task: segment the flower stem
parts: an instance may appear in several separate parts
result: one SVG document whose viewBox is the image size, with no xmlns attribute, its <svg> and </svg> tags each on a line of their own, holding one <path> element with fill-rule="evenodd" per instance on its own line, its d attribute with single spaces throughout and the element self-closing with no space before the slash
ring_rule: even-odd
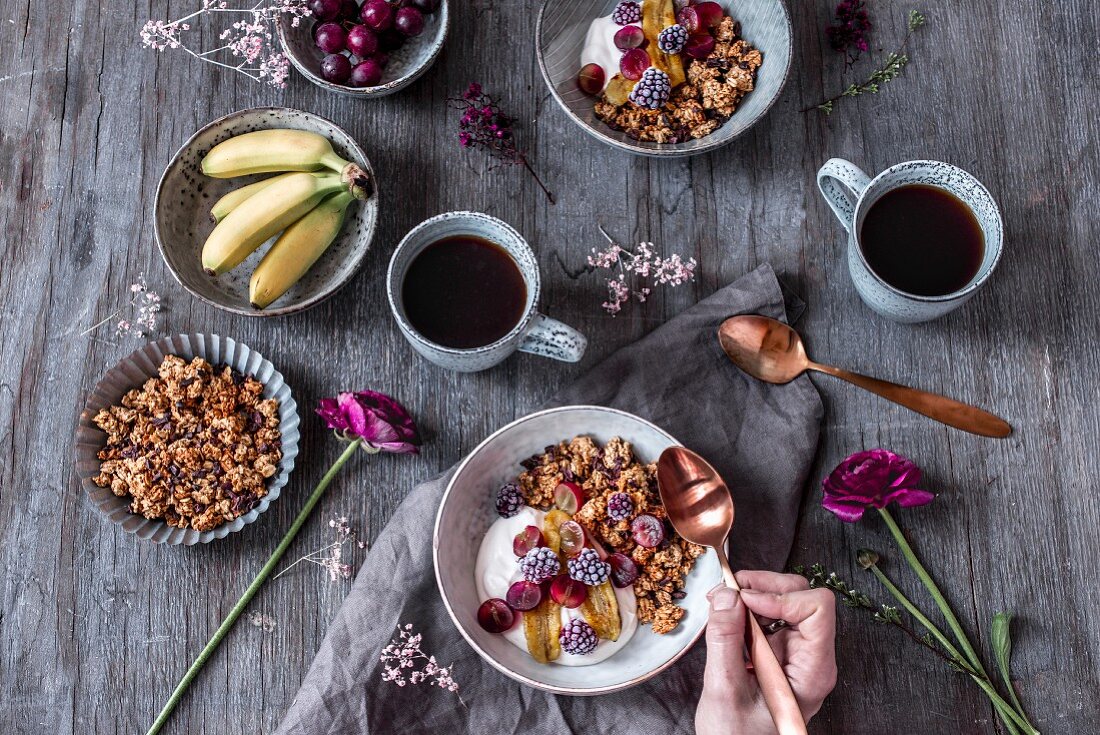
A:
<svg viewBox="0 0 1100 735">
<path fill-rule="evenodd" d="M 529 162 L 526 155 L 520 155 L 520 160 L 547 196 L 550 203 L 552 204 L 556 204 L 554 196 L 548 189 Z"/>
<path fill-rule="evenodd" d="M 162 729 L 185 692 L 233 626 L 244 610 L 276 567 L 330 484 L 340 470 L 362 445 L 362 439 L 352 441 L 319 482 L 287 532 L 260 571 L 184 675 L 152 725 L 146 735 L 154 735 Z"/>
</svg>

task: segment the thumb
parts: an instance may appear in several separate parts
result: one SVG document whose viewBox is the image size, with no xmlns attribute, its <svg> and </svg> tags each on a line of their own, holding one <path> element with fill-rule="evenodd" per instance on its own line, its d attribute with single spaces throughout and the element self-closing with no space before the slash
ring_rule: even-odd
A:
<svg viewBox="0 0 1100 735">
<path fill-rule="evenodd" d="M 751 678 L 746 668 L 745 655 L 746 608 L 738 592 L 732 588 L 722 587 L 712 592 L 710 598 L 710 613 L 706 631 L 707 655 L 703 694 L 748 696 Z"/>
</svg>

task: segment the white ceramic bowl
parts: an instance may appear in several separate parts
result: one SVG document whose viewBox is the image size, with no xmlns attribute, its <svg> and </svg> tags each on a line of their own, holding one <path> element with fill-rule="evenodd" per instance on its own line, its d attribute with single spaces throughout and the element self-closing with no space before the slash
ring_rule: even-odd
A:
<svg viewBox="0 0 1100 735">
<path fill-rule="evenodd" d="M 459 465 L 443 496 L 435 525 L 433 551 L 437 582 L 445 606 L 462 635 L 489 664 L 519 682 L 554 693 L 570 695 L 597 695 L 625 689 L 647 680 L 672 665 L 702 635 L 707 619 L 707 592 L 722 580 L 716 556 L 711 552 L 701 556 L 687 579 L 686 597 L 678 603 L 687 611 L 676 631 L 663 635 L 654 634 L 648 625 L 642 625 L 623 649 L 601 663 L 580 667 L 541 664 L 501 636 L 485 632 L 476 621 L 476 611 L 481 602 L 475 587 L 474 566 L 481 539 L 496 516 L 493 500 L 496 489 L 522 472 L 520 462 L 563 440 L 586 434 L 601 444 L 617 436 L 633 443 L 636 455 L 643 461 L 655 461 L 664 449 L 679 443 L 662 429 L 632 414 L 598 406 L 569 406 L 538 412 L 514 421 L 488 437 Z"/>
<path fill-rule="evenodd" d="M 327 81 L 320 74 L 320 64 L 326 54 L 317 47 L 311 34 L 315 20 L 311 15 L 302 18 L 296 27 L 290 14 L 282 14 L 276 26 L 279 40 L 287 56 L 296 70 L 312 83 L 326 90 L 348 96 L 367 99 L 382 97 L 398 91 L 415 81 L 430 68 L 443 48 L 449 29 L 449 0 L 443 0 L 435 13 L 425 16 L 424 31 L 418 36 L 407 40 L 402 47 L 390 53 L 381 82 L 378 86 L 359 88 Z"/>
</svg>

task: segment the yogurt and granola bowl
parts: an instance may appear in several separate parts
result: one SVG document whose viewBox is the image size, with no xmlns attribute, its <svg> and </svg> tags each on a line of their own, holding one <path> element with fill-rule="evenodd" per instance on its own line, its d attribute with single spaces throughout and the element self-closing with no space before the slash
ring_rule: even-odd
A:
<svg viewBox="0 0 1100 735">
<path fill-rule="evenodd" d="M 614 691 L 637 684 L 671 665 L 703 633 L 707 611 L 706 593 L 721 580 L 715 556 L 676 536 L 664 516 L 657 491 L 653 461 L 676 440 L 655 426 L 629 414 L 600 407 L 574 406 L 540 412 L 514 422 L 489 437 L 462 463 L 449 484 L 437 518 L 434 546 L 437 579 L 443 600 L 461 633 L 490 664 L 523 683 L 558 693 L 581 695 Z"/>
</svg>

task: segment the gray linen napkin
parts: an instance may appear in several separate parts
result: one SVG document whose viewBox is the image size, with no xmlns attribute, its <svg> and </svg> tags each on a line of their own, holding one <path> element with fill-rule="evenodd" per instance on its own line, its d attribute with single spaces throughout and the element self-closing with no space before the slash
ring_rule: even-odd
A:
<svg viewBox="0 0 1100 735">
<path fill-rule="evenodd" d="M 279 734 L 424 733 L 487 733 L 541 735 L 572 732 L 644 735 L 691 733 L 705 658 L 703 641 L 669 670 L 630 690 L 596 697 L 558 697 L 520 685 L 483 662 L 454 628 L 436 590 L 430 547 L 436 509 L 451 471 L 415 487 L 374 543 L 279 730 Z M 552 405 L 595 404 L 627 410 L 653 421 L 712 462 L 728 482 L 738 505 L 731 555 L 734 568 L 778 569 L 786 562 L 794 537 L 800 497 L 816 448 L 824 408 L 816 390 L 805 376 L 785 386 L 769 386 L 746 377 L 730 364 L 718 346 L 714 331 L 724 318 L 741 313 L 758 313 L 786 319 L 783 293 L 771 267 L 764 265 L 704 300 L 598 365 L 552 401 Z M 379 654 L 400 624 L 411 623 L 424 638 L 423 649 L 444 665 L 451 662 L 460 690 L 457 695 L 425 684 L 400 688 L 380 678 Z"/>
</svg>

